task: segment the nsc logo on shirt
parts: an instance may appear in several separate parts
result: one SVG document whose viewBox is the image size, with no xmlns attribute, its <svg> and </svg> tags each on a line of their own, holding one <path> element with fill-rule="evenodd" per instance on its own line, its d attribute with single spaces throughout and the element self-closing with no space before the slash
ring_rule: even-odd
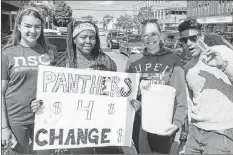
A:
<svg viewBox="0 0 233 155">
<path fill-rule="evenodd" d="M 26 57 L 14 57 L 14 64 L 15 72 L 21 71 L 24 70 L 36 70 L 38 69 L 38 65 L 49 65 L 50 63 L 49 57 L 46 55 L 42 55 L 38 56 L 29 56 L 25 58 Z"/>
<path fill-rule="evenodd" d="M 42 55 L 38 56 L 28 56 L 27 59 L 24 57 L 14 57 L 15 67 L 22 66 L 37 66 L 41 64 L 42 65 L 49 65 L 50 63 L 49 58 L 45 55 Z"/>
</svg>

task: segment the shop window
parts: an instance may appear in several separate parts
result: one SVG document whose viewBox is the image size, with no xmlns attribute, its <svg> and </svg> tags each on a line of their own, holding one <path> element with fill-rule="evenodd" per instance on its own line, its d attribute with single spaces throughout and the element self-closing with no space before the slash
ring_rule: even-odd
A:
<svg viewBox="0 0 233 155">
<path fill-rule="evenodd" d="M 222 2 L 219 2 L 218 7 L 218 12 L 220 15 L 221 11 L 221 4 L 220 3 Z"/>
<path fill-rule="evenodd" d="M 230 1 L 228 1 L 227 4 L 227 12 L 230 12 Z"/>
</svg>

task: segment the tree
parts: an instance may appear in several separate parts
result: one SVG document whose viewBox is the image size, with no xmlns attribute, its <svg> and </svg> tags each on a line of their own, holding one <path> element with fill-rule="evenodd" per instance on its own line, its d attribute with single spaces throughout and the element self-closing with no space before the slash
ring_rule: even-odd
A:
<svg viewBox="0 0 233 155">
<path fill-rule="evenodd" d="M 145 8 L 141 8 L 138 13 L 138 14 L 133 16 L 133 24 L 132 22 L 133 28 L 134 28 L 138 30 L 138 34 L 140 31 L 140 23 L 144 20 L 153 18 L 153 14 L 152 7 L 143 7 Z"/>
<path fill-rule="evenodd" d="M 145 7 L 140 9 L 138 15 L 138 21 L 140 22 L 144 20 L 153 18 L 153 13 L 151 5 L 150 7 Z"/>
<path fill-rule="evenodd" d="M 139 34 L 140 31 L 140 19 L 139 21 L 138 15 L 134 15 L 132 21 L 132 27 L 138 31 Z"/>
<path fill-rule="evenodd" d="M 86 15 L 88 16 L 83 16 L 81 17 L 84 21 L 85 20 L 93 22 L 94 21 L 94 17 L 90 15 Z"/>
<path fill-rule="evenodd" d="M 67 27 L 68 23 L 72 20 L 72 10 L 69 5 L 68 7 L 64 1 L 56 1 L 55 6 L 55 8 L 53 16 L 53 23 L 55 26 L 62 27 Z"/>
<path fill-rule="evenodd" d="M 19 2 L 20 2 L 22 6 L 28 5 L 30 1 L 28 0 L 29 1 L 23 0 L 19 0 Z"/>
<path fill-rule="evenodd" d="M 46 4 L 42 2 L 41 4 L 41 2 L 33 1 L 25 1 L 21 3 L 23 4 L 21 5 L 25 6 L 29 6 L 33 7 L 37 9 L 41 15 L 44 21 L 46 21 L 46 17 L 50 17 L 51 18 L 47 18 L 51 20 L 47 22 L 51 23 L 52 22 L 53 10 L 55 8 L 52 8 Z"/>
<path fill-rule="evenodd" d="M 117 26 L 118 26 L 123 29 L 123 30 L 127 32 L 129 29 L 133 28 L 132 22 L 133 24 L 132 16 L 129 15 L 125 13 L 126 14 L 122 15 L 118 18 L 117 19 Z"/>
</svg>

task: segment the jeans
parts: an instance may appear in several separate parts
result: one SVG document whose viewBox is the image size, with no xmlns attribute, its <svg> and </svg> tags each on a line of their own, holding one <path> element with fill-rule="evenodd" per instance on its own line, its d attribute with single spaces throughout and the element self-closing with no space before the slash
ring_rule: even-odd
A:
<svg viewBox="0 0 233 155">
<path fill-rule="evenodd" d="M 11 129 L 16 138 L 18 142 L 18 143 L 14 149 L 10 149 L 9 147 L 9 153 L 12 154 L 27 154 L 31 153 L 29 151 L 29 139 L 33 140 L 33 135 L 34 125 L 13 125 L 15 126 L 11 126 Z"/>
<path fill-rule="evenodd" d="M 121 147 L 116 147 L 112 146 L 114 147 L 110 146 L 112 147 L 99 147 L 93 148 L 95 147 L 85 148 L 79 148 L 73 151 L 74 154 L 97 154 L 95 153 L 100 154 L 123 154 L 123 151 Z"/>
<path fill-rule="evenodd" d="M 139 137 L 141 122 L 141 114 L 140 116 L 137 112 L 135 115 L 135 118 L 133 128 L 132 139 L 133 137 L 134 144 L 137 151 L 139 154 Z"/>
<path fill-rule="evenodd" d="M 191 123 L 190 126 L 189 133 L 185 148 L 185 154 L 232 154 L 233 152 L 233 139 L 229 138 L 232 136 L 228 136 L 227 137 L 228 133 L 224 135 L 216 131 L 207 131 L 199 128 L 195 126 Z M 225 133 L 229 131 L 229 135 L 232 134 L 233 130 L 231 129 L 225 130 Z"/>
<path fill-rule="evenodd" d="M 149 133 L 147 132 L 148 141 L 150 148 L 154 154 L 170 154 L 170 152 L 172 144 L 174 141 L 176 133 L 172 134 L 174 135 L 168 136 L 162 136 L 154 134 Z"/>
<path fill-rule="evenodd" d="M 33 146 L 32 147 L 34 126 L 35 125 L 31 124 L 29 125 L 13 125 L 12 124 L 11 129 L 16 138 L 18 143 L 14 149 L 8 148 L 9 154 L 30 154 L 34 153 L 41 154 L 49 154 L 48 150 L 34 151 L 32 150 Z M 31 139 L 31 143 L 29 143 L 30 141 Z"/>
</svg>

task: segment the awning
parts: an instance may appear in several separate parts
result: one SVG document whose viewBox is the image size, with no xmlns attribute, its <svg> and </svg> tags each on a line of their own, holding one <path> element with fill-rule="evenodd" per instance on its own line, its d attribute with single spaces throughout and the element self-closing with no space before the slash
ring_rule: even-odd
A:
<svg viewBox="0 0 233 155">
<path fill-rule="evenodd" d="M 20 2 L 16 1 L 1 1 L 1 7 L 2 11 L 18 11 L 19 7 L 23 6 L 22 5 Z"/>
<path fill-rule="evenodd" d="M 202 24 L 211 24 L 226 23 L 233 23 L 233 15 L 227 15 L 223 16 L 215 16 L 203 17 L 197 18 L 197 21 Z"/>
</svg>

